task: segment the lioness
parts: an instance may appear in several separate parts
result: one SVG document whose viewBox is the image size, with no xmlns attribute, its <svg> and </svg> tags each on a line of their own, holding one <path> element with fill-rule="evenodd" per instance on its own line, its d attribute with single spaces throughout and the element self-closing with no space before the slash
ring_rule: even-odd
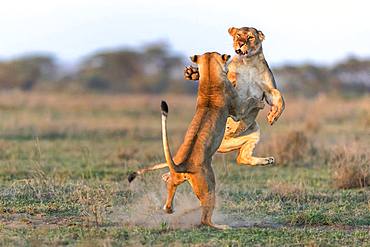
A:
<svg viewBox="0 0 370 247">
<path fill-rule="evenodd" d="M 238 150 L 237 163 L 252 166 L 274 164 L 274 158 L 270 157 L 264 158 L 252 156 L 254 149 L 260 138 L 260 131 L 256 119 L 259 110 L 264 108 L 263 99 L 272 107 L 267 117 L 268 121 L 271 125 L 279 118 L 285 108 L 285 104 L 281 93 L 277 90 L 275 80 L 263 54 L 262 43 L 265 37 L 263 33 L 252 27 L 246 27 L 238 28 L 232 27 L 227 30 L 233 38 L 233 46 L 236 53 L 228 67 L 228 78 L 236 89 L 244 105 L 249 110 L 245 111 L 241 121 L 235 121 L 231 118 L 228 118 L 224 138 L 217 152 L 223 153 Z M 193 67 L 187 67 L 185 70 L 185 79 L 192 80 L 197 80 L 199 77 L 198 69 Z"/>
<path fill-rule="evenodd" d="M 162 101 L 162 133 L 163 145 L 166 161 L 169 167 L 170 174 L 166 181 L 167 185 L 168 194 L 164 210 L 169 213 L 173 212 L 172 204 L 177 186 L 188 180 L 194 192 L 200 201 L 202 209 L 201 224 L 217 228 L 225 228 L 222 226 L 213 224 L 211 219 L 215 204 L 215 178 L 211 164 L 213 156 L 221 143 L 225 129 L 226 121 L 230 113 L 234 112 L 235 107 L 238 102 L 238 95 L 226 76 L 226 61 L 231 57 L 228 55 L 221 55 L 215 52 L 196 55 L 191 58 L 193 62 L 198 63 L 200 76 L 199 81 L 197 101 L 195 114 L 189 126 L 184 139 L 175 156 L 172 159 L 167 139 L 166 121 L 168 112 L 168 107 L 166 103 Z"/>
<path fill-rule="evenodd" d="M 265 37 L 263 33 L 254 28 L 248 27 L 238 28 L 232 27 L 227 30 L 233 38 L 233 46 L 236 53 L 228 67 L 228 71 L 227 77 L 232 83 L 242 100 L 245 110 L 241 121 L 236 121 L 231 118 L 227 119 L 225 134 L 218 152 L 223 153 L 238 150 L 237 162 L 241 164 L 254 166 L 259 165 L 266 165 L 274 163 L 274 157 L 261 158 L 252 156 L 254 149 L 260 138 L 260 132 L 259 127 L 255 119 L 259 111 L 264 108 L 263 100 L 272 106 L 268 116 L 268 122 L 272 125 L 280 116 L 284 109 L 285 105 L 282 95 L 276 88 L 276 84 L 272 73 L 264 57 L 262 47 L 262 42 Z M 144 168 L 130 174 L 128 178 L 130 182 L 138 175 L 151 171 L 167 167 L 167 163 L 160 163 L 150 167 Z M 198 68 L 188 67 L 185 70 L 185 79 L 192 80 L 199 80 L 199 75 Z M 168 174 L 163 174 L 164 181 L 168 178 Z"/>
</svg>

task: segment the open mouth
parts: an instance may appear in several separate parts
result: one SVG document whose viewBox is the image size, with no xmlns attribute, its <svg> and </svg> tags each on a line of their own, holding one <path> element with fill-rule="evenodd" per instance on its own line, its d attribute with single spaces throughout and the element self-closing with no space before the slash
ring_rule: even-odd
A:
<svg viewBox="0 0 370 247">
<path fill-rule="evenodd" d="M 248 53 L 248 51 L 243 52 L 241 49 L 237 49 L 236 51 L 235 49 L 236 54 L 241 55 L 247 55 Z"/>
</svg>

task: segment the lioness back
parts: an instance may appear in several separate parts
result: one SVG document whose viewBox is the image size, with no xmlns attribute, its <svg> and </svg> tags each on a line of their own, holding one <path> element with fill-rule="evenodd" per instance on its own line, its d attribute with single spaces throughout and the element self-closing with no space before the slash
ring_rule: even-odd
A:
<svg viewBox="0 0 370 247">
<path fill-rule="evenodd" d="M 205 159 L 211 158 L 216 151 L 222 140 L 228 113 L 229 104 L 225 93 L 226 67 L 226 62 L 230 56 L 223 55 L 213 52 L 191 57 L 192 61 L 198 64 L 200 76 L 198 88 L 198 93 L 196 111 L 187 131 L 183 142 L 174 158 L 175 163 L 189 162 L 195 164 L 202 164 Z"/>
</svg>

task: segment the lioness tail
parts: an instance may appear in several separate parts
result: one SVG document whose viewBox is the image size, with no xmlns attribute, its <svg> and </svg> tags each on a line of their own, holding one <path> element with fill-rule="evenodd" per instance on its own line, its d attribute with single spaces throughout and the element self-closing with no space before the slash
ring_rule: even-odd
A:
<svg viewBox="0 0 370 247">
<path fill-rule="evenodd" d="M 167 131 L 167 125 L 168 107 L 167 103 L 164 101 L 161 102 L 162 122 L 162 135 L 163 147 L 166 161 L 171 172 L 178 172 L 176 173 L 186 172 L 187 168 L 185 163 L 183 163 L 176 165 L 173 160 L 170 150 L 168 142 Z"/>
<path fill-rule="evenodd" d="M 129 174 L 128 179 L 128 180 L 130 183 L 138 176 L 150 171 L 155 171 L 153 170 L 161 169 L 163 168 L 168 167 L 167 163 L 158 163 L 160 164 L 156 164 L 149 167 L 143 168 Z"/>
</svg>

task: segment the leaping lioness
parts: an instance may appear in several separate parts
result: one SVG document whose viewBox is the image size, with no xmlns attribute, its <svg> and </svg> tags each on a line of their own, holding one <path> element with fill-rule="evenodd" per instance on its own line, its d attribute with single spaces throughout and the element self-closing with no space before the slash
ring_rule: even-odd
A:
<svg viewBox="0 0 370 247">
<path fill-rule="evenodd" d="M 188 180 L 202 207 L 201 224 L 207 225 L 212 227 L 224 229 L 226 226 L 214 225 L 211 220 L 215 204 L 215 178 L 211 164 L 213 156 L 221 144 L 227 119 L 230 114 L 235 114 L 235 108 L 238 103 L 239 98 L 235 90 L 226 77 L 226 61 L 231 57 L 228 55 L 221 55 L 215 52 L 196 55 L 191 58 L 193 62 L 197 63 L 199 67 L 200 78 L 199 79 L 198 94 L 195 114 L 189 126 L 184 139 L 175 156 L 172 158 L 167 138 L 167 132 L 166 123 L 168 111 L 168 107 L 166 103 L 162 101 L 162 135 L 164 152 L 166 161 L 169 167 L 170 173 L 166 180 L 168 195 L 164 209 L 168 214 L 173 212 L 172 204 L 177 186 Z"/>
<path fill-rule="evenodd" d="M 242 102 L 254 106 L 251 101 L 255 102 L 254 108 L 246 112 L 239 122 L 228 117 L 225 135 L 218 152 L 223 153 L 238 150 L 237 163 L 251 166 L 272 164 L 275 162 L 273 157 L 254 157 L 253 154 L 254 149 L 260 138 L 260 130 L 256 120 L 259 111 L 264 108 L 263 99 L 272 107 L 267 117 L 268 122 L 272 125 L 280 116 L 285 108 L 285 104 L 282 96 L 276 85 L 274 77 L 264 57 L 262 46 L 262 42 L 265 38 L 264 34 L 256 29 L 251 27 L 246 27 L 238 28 L 232 27 L 227 30 L 233 38 L 233 46 L 237 55 L 233 57 L 228 67 L 228 78 L 236 89 Z M 197 68 L 191 67 L 185 68 L 185 79 L 192 80 L 197 80 L 199 76 Z"/>
</svg>

